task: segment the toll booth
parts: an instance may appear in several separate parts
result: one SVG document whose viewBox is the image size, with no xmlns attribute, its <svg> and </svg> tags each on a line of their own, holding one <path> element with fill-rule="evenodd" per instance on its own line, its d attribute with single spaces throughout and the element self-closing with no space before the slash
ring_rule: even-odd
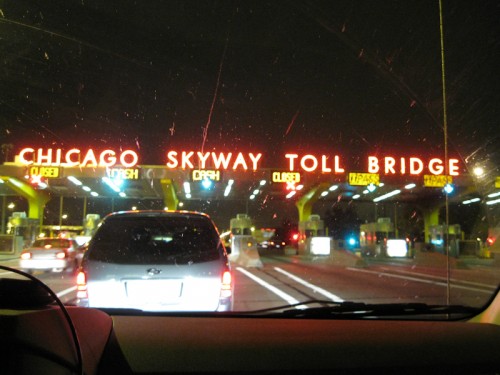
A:
<svg viewBox="0 0 500 375">
<path fill-rule="evenodd" d="M 28 218 L 25 212 L 15 212 L 8 218 L 7 229 L 7 234 L 1 236 L 1 245 L 0 252 L 3 254 L 19 254 L 23 248 L 32 243 L 36 238 L 39 232 L 39 220 L 37 219 Z"/>
<path fill-rule="evenodd" d="M 83 231 L 82 235 L 91 237 L 95 232 L 101 220 L 100 215 L 98 214 L 87 214 L 84 220 L 83 221 Z"/>
<path fill-rule="evenodd" d="M 309 216 L 308 220 L 299 222 L 299 235 L 298 248 L 299 254 L 309 254 L 326 255 L 330 254 L 331 246 L 331 239 L 326 236 L 324 222 L 319 215 L 313 214 Z"/>
<path fill-rule="evenodd" d="M 387 240 L 396 238 L 395 237 L 394 225 L 389 218 L 378 218 L 376 222 L 361 224 L 360 229 L 360 244 L 361 254 L 364 256 L 387 256 Z"/>
<path fill-rule="evenodd" d="M 500 262 L 500 225 L 494 227 L 490 227 L 488 230 L 488 236 L 486 240 L 484 254 L 485 252 L 485 257 L 492 258 Z"/>
<path fill-rule="evenodd" d="M 448 232 L 446 235 L 446 225 L 435 225 L 429 227 L 429 233 L 428 244 L 430 245 L 430 249 L 439 253 L 446 254 L 446 249 L 448 245 L 448 247 L 450 256 L 458 257 L 460 254 L 460 243 L 464 238 L 463 233 L 459 224 L 448 225 Z"/>
<path fill-rule="evenodd" d="M 262 267 L 262 263 L 257 248 L 257 241 L 253 238 L 252 229 L 253 224 L 251 218 L 246 214 L 237 214 L 236 218 L 230 219 L 230 239 L 231 253 L 229 256 L 230 262 L 243 266 L 250 267 Z"/>
</svg>

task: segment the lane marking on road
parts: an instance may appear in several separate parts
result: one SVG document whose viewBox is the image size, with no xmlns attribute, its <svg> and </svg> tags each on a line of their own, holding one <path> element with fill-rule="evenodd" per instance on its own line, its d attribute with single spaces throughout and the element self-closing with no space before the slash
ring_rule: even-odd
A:
<svg viewBox="0 0 500 375">
<path fill-rule="evenodd" d="M 241 267 L 237 267 L 236 269 L 257 283 L 277 295 L 288 303 L 291 304 L 296 304 L 301 302 L 274 286 Z M 304 305 L 300 305 L 294 308 L 300 309 L 304 309 L 308 307 Z"/>
<path fill-rule="evenodd" d="M 76 290 L 77 288 L 77 286 L 73 286 L 73 287 L 68 288 L 57 293 L 55 294 L 59 297 L 61 297 Z"/>
<path fill-rule="evenodd" d="M 446 277 L 441 276 L 433 275 L 411 271 L 392 269 L 390 269 L 383 267 L 380 268 L 386 271 L 391 271 L 399 273 L 412 275 L 426 277 L 431 279 L 435 279 L 442 280 L 446 281 Z M 497 286 L 496 286 L 489 284 L 480 283 L 471 281 L 463 280 L 452 278 L 450 278 L 450 281 L 457 283 L 465 284 L 475 286 L 492 289 L 493 291 L 497 289 Z"/>
<path fill-rule="evenodd" d="M 359 272 L 372 274 L 381 275 L 389 277 L 401 279 L 429 284 L 446 287 L 448 283 L 437 281 L 427 280 L 415 277 L 397 275 L 389 273 L 377 271 L 364 270 L 350 267 L 347 267 L 346 269 Z M 483 289 L 474 288 L 460 285 L 451 284 L 450 286 L 453 288 L 457 288 L 491 294 L 491 291 L 487 291 Z"/>
<path fill-rule="evenodd" d="M 308 282 L 289 272 L 282 269 L 278 267 L 274 267 L 275 270 L 280 273 L 285 275 L 296 282 L 305 286 L 313 290 L 315 293 L 319 293 L 335 302 L 344 302 L 344 300 L 336 295 L 322 288 Z"/>
</svg>

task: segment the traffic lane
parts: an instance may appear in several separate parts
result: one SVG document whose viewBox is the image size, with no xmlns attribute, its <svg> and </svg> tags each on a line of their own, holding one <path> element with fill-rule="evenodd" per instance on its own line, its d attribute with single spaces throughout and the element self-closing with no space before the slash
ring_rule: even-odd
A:
<svg viewBox="0 0 500 375">
<path fill-rule="evenodd" d="M 308 269 L 307 275 L 315 274 L 319 284 L 324 283 L 333 283 L 332 288 L 346 299 L 360 301 L 378 303 L 409 302 L 422 302 L 430 304 L 461 304 L 478 307 L 484 306 L 495 291 L 497 286 L 493 283 L 489 284 L 466 281 L 471 278 L 463 275 L 468 270 L 460 270 L 461 275 L 455 272 L 451 273 L 452 281 L 449 288 L 446 282 L 446 277 L 437 277 L 432 273 L 403 270 L 397 265 L 390 265 L 383 267 L 337 267 L 325 264 L 301 264 L 299 268 Z M 290 267 L 298 268 L 295 262 Z"/>
<path fill-rule="evenodd" d="M 237 266 L 233 266 L 234 284 L 234 293 L 233 298 L 234 300 L 233 311 L 251 311 L 281 306 L 285 304 L 295 303 L 295 301 L 284 295 L 283 288 L 283 284 L 277 280 L 267 277 L 263 274 L 261 269 L 255 268 L 246 268 Z"/>
<path fill-rule="evenodd" d="M 304 301 L 308 299 L 319 299 L 359 301 L 371 303 L 420 302 L 431 304 L 448 304 L 448 288 L 443 281 L 433 279 L 430 275 L 400 275 L 396 266 L 392 271 L 387 267 L 383 270 L 369 267 L 359 268 L 342 267 L 316 263 L 300 262 L 295 259 L 293 263 L 275 258 L 262 257 L 264 264 L 263 269 L 246 269 L 248 271 L 297 301 Z M 237 279 L 239 284 L 245 287 L 235 290 L 235 310 L 246 310 L 258 303 L 259 308 L 283 305 L 290 301 L 249 278 L 240 272 Z M 469 285 L 453 285 L 450 289 L 450 304 L 463 304 L 479 307 L 483 306 L 494 291 L 493 287 L 486 288 Z M 265 295 L 264 299 L 257 298 L 261 295 Z M 293 277 L 303 280 L 298 282 Z"/>
<path fill-rule="evenodd" d="M 458 265 L 451 263 L 449 269 L 445 263 L 430 266 L 400 262 L 384 262 L 382 261 L 372 262 L 368 261 L 370 268 L 378 268 L 383 269 L 387 267 L 394 270 L 403 270 L 408 273 L 413 272 L 417 274 L 446 278 L 448 273 L 452 281 L 461 282 L 477 283 L 481 285 L 493 286 L 495 287 L 500 284 L 500 265 L 491 261 L 489 265 L 485 265 L 463 262 Z"/>
<path fill-rule="evenodd" d="M 71 272 L 51 272 L 35 271 L 32 275 L 41 281 L 51 289 L 59 298 L 64 304 L 70 304 L 74 302 L 76 298 L 76 274 Z M 23 276 L 16 273 L 2 270 L 0 270 L 0 278 L 5 277 L 19 279 L 23 279 Z M 16 260 L 2 261 L 1 264 L 10 268 L 19 269 L 17 258 Z"/>
<path fill-rule="evenodd" d="M 43 272 L 33 274 L 42 281 L 52 289 L 64 304 L 71 304 L 75 302 L 76 298 L 76 272 Z"/>
<path fill-rule="evenodd" d="M 385 277 L 379 272 L 370 273 L 358 272 L 367 268 L 351 268 L 324 263 L 296 262 L 292 263 L 284 262 L 278 267 L 305 280 L 318 287 L 328 291 L 345 301 L 360 301 L 370 303 L 419 302 L 438 304 L 446 303 L 446 291 L 438 285 L 421 283 L 404 279 Z M 313 297 L 319 299 L 325 296 L 306 288 Z M 287 277 L 286 282 L 290 282 Z"/>
</svg>

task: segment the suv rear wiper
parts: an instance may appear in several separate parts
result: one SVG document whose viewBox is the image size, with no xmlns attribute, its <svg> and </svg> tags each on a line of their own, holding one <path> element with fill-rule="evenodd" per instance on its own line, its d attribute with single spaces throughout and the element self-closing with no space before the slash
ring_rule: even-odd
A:
<svg viewBox="0 0 500 375">
<path fill-rule="evenodd" d="M 384 317 L 417 316 L 428 315 L 441 315 L 445 316 L 449 319 L 449 315 L 462 315 L 477 314 L 481 309 L 462 305 L 430 305 L 423 303 L 387 303 L 373 304 L 349 301 L 343 302 L 338 302 L 323 300 L 309 300 L 304 302 L 248 312 L 245 314 L 260 315 L 268 317 L 282 317 L 300 318 L 300 317 L 313 318 L 354 319 Z M 319 304 L 319 307 L 307 307 L 314 304 Z"/>
</svg>

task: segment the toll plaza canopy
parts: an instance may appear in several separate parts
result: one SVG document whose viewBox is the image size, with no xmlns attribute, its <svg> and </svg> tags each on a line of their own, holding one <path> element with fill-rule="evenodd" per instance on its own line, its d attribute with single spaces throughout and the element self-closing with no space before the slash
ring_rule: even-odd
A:
<svg viewBox="0 0 500 375">
<path fill-rule="evenodd" d="M 221 152 L 185 150 L 167 150 L 165 159 L 161 165 L 141 165 L 138 151 L 130 150 L 59 149 L 26 147 L 19 150 L 13 162 L 5 162 L 0 167 L 0 192 L 1 196 L 18 195 L 25 197 L 29 203 L 29 218 L 39 218 L 46 202 L 56 197 L 84 198 L 89 200 L 110 199 L 162 200 L 166 209 L 177 209 L 182 208 L 197 209 L 196 204 L 184 205 L 190 202 L 231 200 L 263 202 L 272 200 L 284 202 L 297 208 L 299 221 L 305 221 L 313 212 L 313 204 L 319 200 L 351 201 L 372 203 L 396 201 L 409 203 L 416 202 L 429 204 L 427 208 L 438 209 L 442 204 L 445 187 L 453 188 L 454 192 L 448 197 L 452 202 L 478 198 L 478 193 L 471 178 L 458 158 L 451 158 L 447 160 L 437 157 L 427 159 L 404 155 L 367 155 L 355 166 L 348 165 L 347 158 L 342 155 L 324 155 L 285 153 L 280 160 L 268 161 L 264 153 Z M 262 167 L 274 163 L 277 167 Z"/>
</svg>

